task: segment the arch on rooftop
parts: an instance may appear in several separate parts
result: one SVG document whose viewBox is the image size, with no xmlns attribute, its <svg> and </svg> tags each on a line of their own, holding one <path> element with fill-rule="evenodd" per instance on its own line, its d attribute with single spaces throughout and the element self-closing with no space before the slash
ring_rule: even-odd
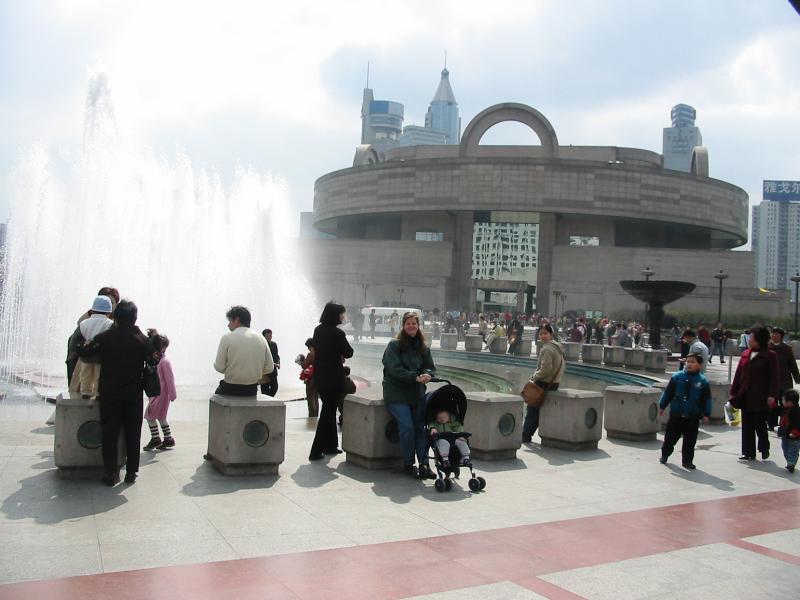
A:
<svg viewBox="0 0 800 600">
<path fill-rule="evenodd" d="M 467 126 L 462 136 L 460 154 L 462 156 L 474 156 L 482 138 L 487 131 L 496 124 L 508 121 L 515 121 L 530 127 L 539 138 L 547 156 L 556 158 L 558 154 L 558 140 L 553 127 L 544 115 L 532 107 L 519 103 L 500 103 L 487 108 L 474 117 Z"/>
<path fill-rule="evenodd" d="M 697 146 L 693 148 L 692 155 L 690 172 L 694 175 L 705 177 L 709 177 L 709 157 L 707 147 L 703 146 Z"/>
<path fill-rule="evenodd" d="M 359 166 L 375 164 L 381 162 L 381 158 L 374 146 L 367 144 L 357 146 L 353 162 L 353 166 Z"/>
</svg>

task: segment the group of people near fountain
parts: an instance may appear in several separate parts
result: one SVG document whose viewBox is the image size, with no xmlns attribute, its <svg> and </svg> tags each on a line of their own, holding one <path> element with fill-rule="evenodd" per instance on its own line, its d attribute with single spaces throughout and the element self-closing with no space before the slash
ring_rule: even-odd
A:
<svg viewBox="0 0 800 600">
<path fill-rule="evenodd" d="M 126 446 L 126 468 L 125 481 L 131 484 L 136 481 L 139 464 L 145 378 L 149 376 L 151 384 L 147 391 L 152 390 L 144 416 L 147 420 L 152 437 L 145 450 L 165 450 L 176 446 L 167 418 L 168 408 L 177 395 L 171 364 L 165 355 L 169 344 L 168 338 L 153 329 L 147 330 L 147 336 L 137 327 L 138 309 L 135 303 L 129 300 L 121 300 L 117 288 L 105 287 L 100 289 L 89 310 L 79 318 L 77 327 L 69 339 L 66 363 L 70 392 L 90 401 L 99 401 L 100 421 L 102 429 L 102 452 L 104 467 L 103 483 L 110 486 L 119 484 L 118 443 L 120 432 L 124 430 Z M 159 425 L 164 436 L 163 441 L 159 435 Z"/>
</svg>

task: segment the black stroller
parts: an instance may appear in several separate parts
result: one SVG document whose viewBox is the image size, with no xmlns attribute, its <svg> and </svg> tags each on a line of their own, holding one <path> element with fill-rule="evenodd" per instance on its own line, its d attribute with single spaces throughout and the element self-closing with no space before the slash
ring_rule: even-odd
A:
<svg viewBox="0 0 800 600">
<path fill-rule="evenodd" d="M 462 390 L 448 381 L 434 378 L 432 382 L 445 382 L 445 386 L 426 394 L 425 399 L 426 404 L 425 419 L 429 443 L 433 451 L 437 478 L 435 482 L 435 487 L 438 492 L 450 491 L 452 487 L 451 475 L 458 480 L 462 466 L 470 469 L 469 489 L 475 492 L 483 490 L 487 484 L 484 478 L 476 476 L 471 462 L 465 465 L 461 465 L 461 454 L 454 442 L 456 438 L 462 437 L 468 439 L 471 434 L 467 432 L 452 433 L 448 432 L 440 432 L 432 437 L 428 424 L 435 421 L 437 414 L 443 410 L 447 410 L 462 426 L 467 409 L 467 400 Z M 450 443 L 449 465 L 445 465 L 436 443 L 439 439 L 447 439 Z"/>
</svg>

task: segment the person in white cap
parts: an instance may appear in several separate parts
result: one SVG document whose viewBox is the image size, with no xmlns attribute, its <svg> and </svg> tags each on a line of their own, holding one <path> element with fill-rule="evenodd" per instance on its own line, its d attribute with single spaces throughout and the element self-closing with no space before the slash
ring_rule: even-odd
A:
<svg viewBox="0 0 800 600">
<path fill-rule="evenodd" d="M 88 318 L 82 321 L 78 327 L 86 345 L 90 342 L 99 334 L 107 330 L 113 325 L 113 321 L 110 317 L 113 310 L 112 300 L 108 297 L 103 295 L 98 295 L 94 300 Z M 83 398 L 91 398 L 97 396 L 100 373 L 100 363 L 99 358 L 93 356 L 80 358 L 70 383 L 70 390 L 80 393 Z"/>
</svg>

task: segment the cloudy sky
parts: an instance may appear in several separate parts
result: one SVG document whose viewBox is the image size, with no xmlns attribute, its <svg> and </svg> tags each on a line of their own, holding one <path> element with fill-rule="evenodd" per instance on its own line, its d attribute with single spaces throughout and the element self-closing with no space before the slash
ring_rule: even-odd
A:
<svg viewBox="0 0 800 600">
<path fill-rule="evenodd" d="M 672 0 L 668 1 L 614 0 L 409 0 L 402 2 L 311 0 L 241 2 L 66 0 L 48 2 L 0 0 L 0 221 L 7 219 L 10 176 L 19 153 L 38 142 L 68 160 L 80 149 L 87 81 L 98 70 L 108 74 L 118 120 L 127 135 L 169 160 L 181 149 L 195 162 L 228 178 L 237 165 L 247 165 L 286 179 L 292 201 L 299 210 L 311 208 L 314 179 L 328 171 L 349 166 L 360 132 L 360 102 L 367 60 L 376 97 L 404 102 L 407 122 L 420 124 L 439 79 L 445 50 L 464 125 L 480 110 L 499 101 L 517 101 L 536 107 L 552 121 L 561 143 L 631 146 L 661 151 L 662 128 L 669 125 L 669 108 L 680 101 L 696 106 L 713 176 L 737 184 L 759 202 L 762 178 L 800 179 L 800 78 L 796 67 L 800 49 L 800 18 L 785 0 Z M 490 143 L 527 143 L 536 139 L 521 126 L 501 123 L 483 139 Z"/>
</svg>

